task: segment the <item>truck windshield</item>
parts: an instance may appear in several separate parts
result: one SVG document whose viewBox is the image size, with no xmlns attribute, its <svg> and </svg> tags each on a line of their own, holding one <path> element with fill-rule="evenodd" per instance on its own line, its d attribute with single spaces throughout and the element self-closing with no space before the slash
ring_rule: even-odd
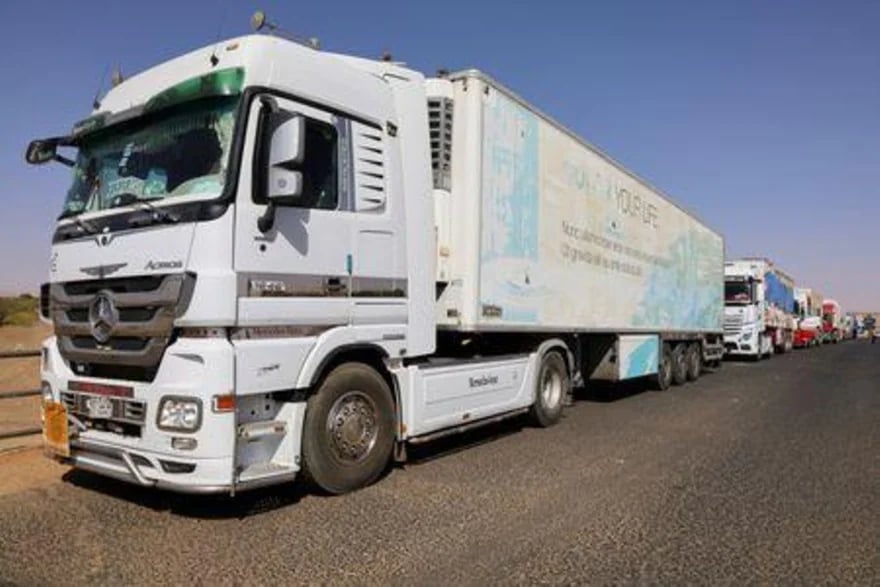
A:
<svg viewBox="0 0 880 587">
<path fill-rule="evenodd" d="M 749 282 L 725 282 L 725 302 L 729 304 L 747 304 L 751 302 L 751 288 Z"/>
<path fill-rule="evenodd" d="M 67 194 L 61 217 L 108 209 L 147 200 L 153 202 L 167 198 L 188 197 L 195 195 L 220 195 L 225 184 L 236 111 L 239 96 L 199 100 L 95 132 L 82 140 L 74 169 L 72 185 Z"/>
</svg>

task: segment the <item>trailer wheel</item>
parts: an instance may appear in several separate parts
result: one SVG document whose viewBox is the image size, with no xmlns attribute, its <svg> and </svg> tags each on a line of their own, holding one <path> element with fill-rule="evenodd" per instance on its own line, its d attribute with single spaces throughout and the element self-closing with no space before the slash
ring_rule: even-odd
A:
<svg viewBox="0 0 880 587">
<path fill-rule="evenodd" d="M 303 431 L 302 472 L 307 481 L 330 494 L 342 494 L 368 485 L 377 479 L 388 465 L 394 441 L 394 407 L 390 390 L 385 380 L 373 369 L 361 363 L 344 363 L 333 370 L 324 380 L 317 392 L 308 400 Z"/>
<path fill-rule="evenodd" d="M 533 421 L 540 427 L 548 427 L 558 422 L 561 416 L 565 400 L 571 393 L 571 382 L 565 361 L 558 352 L 550 351 L 543 355 L 537 379 L 534 402 L 531 407 L 530 414 Z"/>
<path fill-rule="evenodd" d="M 687 380 L 687 370 L 688 372 L 686 356 L 687 345 L 683 343 L 677 343 L 672 352 L 672 381 L 674 385 L 683 385 Z"/>
<path fill-rule="evenodd" d="M 686 358 L 687 370 L 686 377 L 688 381 L 694 381 L 698 379 L 702 371 L 702 359 L 700 345 L 697 343 L 693 343 L 687 346 Z"/>
<path fill-rule="evenodd" d="M 663 391 L 667 390 L 672 385 L 672 379 L 673 361 L 671 349 L 669 343 L 663 343 L 662 346 L 660 360 L 658 366 L 658 371 L 656 376 L 655 385 L 658 390 Z"/>
</svg>

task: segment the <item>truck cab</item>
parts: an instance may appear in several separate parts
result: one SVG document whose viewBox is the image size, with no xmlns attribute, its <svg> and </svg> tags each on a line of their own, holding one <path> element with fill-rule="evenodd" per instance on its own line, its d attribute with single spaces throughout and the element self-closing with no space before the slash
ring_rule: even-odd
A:
<svg viewBox="0 0 880 587">
<path fill-rule="evenodd" d="M 726 264 L 725 271 L 724 345 L 726 354 L 741 355 L 755 358 L 771 353 L 771 343 L 765 336 L 765 307 L 764 290 L 761 286 L 762 278 L 759 272 L 749 267 L 742 267 Z"/>
<path fill-rule="evenodd" d="M 70 166 L 74 175 L 53 236 L 49 282 L 43 289 L 43 309 L 56 334 L 44 343 L 41 371 L 44 400 L 62 405 L 71 426 L 58 441 L 58 453 L 78 467 L 146 485 L 198 492 L 228 491 L 291 478 L 300 468 L 300 443 L 305 405 L 296 394 L 327 375 L 328 369 L 353 357 L 375 365 L 433 352 L 435 346 L 433 216 L 425 84 L 422 75 L 392 63 L 336 55 L 281 38 L 251 34 L 183 55 L 124 81 L 105 96 L 96 111 L 63 136 L 32 142 L 26 156 L 31 163 L 57 161 Z M 337 406 L 340 458 L 357 458 L 375 440 L 376 414 L 365 397 L 353 396 Z"/>
<path fill-rule="evenodd" d="M 822 304 L 822 322 L 823 342 L 835 344 L 843 339 L 843 317 L 841 311 L 840 305 L 836 300 L 830 299 L 825 299 Z"/>
</svg>

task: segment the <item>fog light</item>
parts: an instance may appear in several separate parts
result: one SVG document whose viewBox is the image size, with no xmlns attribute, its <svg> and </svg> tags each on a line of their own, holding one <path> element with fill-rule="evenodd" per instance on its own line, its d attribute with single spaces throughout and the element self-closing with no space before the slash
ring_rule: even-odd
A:
<svg viewBox="0 0 880 587">
<path fill-rule="evenodd" d="M 158 429 L 187 432 L 194 432 L 200 427 L 202 411 L 200 399 L 172 396 L 166 396 L 161 399 L 159 406 L 157 421 Z"/>
<path fill-rule="evenodd" d="M 197 446 L 197 441 L 195 438 L 183 437 L 172 437 L 171 444 L 173 449 L 182 450 L 194 450 Z"/>
<path fill-rule="evenodd" d="M 53 401 L 53 395 L 52 388 L 50 383 L 46 381 L 41 381 L 41 393 L 43 401 Z"/>
</svg>

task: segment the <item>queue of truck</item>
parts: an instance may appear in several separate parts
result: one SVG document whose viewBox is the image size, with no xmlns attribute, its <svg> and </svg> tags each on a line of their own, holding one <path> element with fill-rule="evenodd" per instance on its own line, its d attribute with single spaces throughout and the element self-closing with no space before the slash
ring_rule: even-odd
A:
<svg viewBox="0 0 880 587">
<path fill-rule="evenodd" d="M 43 344 L 41 370 L 46 448 L 73 466 L 147 487 L 194 493 L 234 492 L 302 477 L 328 493 L 342 493 L 370 484 L 394 461 L 405 461 L 408 447 L 524 413 L 541 427 L 558 422 L 575 385 L 642 378 L 661 390 L 695 380 L 720 364 L 725 353 L 758 358 L 844 338 L 839 304 L 804 289 L 766 258 L 725 262 L 723 238 L 656 188 L 483 72 L 470 70 L 428 78 L 398 63 L 330 53 L 277 36 L 257 34 L 213 44 L 157 66 L 118 84 L 68 133 L 30 143 L 29 163 L 59 162 L 73 168 L 74 178 L 53 235 L 49 282 L 42 289 L 41 308 L 56 333 Z"/>
<path fill-rule="evenodd" d="M 794 279 L 769 260 L 762 258 L 744 258 L 725 263 L 725 300 L 724 341 L 726 354 L 756 360 L 788 352 L 795 348 L 808 348 L 826 344 L 834 344 L 856 336 L 856 325 L 853 315 L 842 313 L 840 305 L 836 300 L 824 298 L 818 291 L 808 287 L 796 287 Z"/>
</svg>

